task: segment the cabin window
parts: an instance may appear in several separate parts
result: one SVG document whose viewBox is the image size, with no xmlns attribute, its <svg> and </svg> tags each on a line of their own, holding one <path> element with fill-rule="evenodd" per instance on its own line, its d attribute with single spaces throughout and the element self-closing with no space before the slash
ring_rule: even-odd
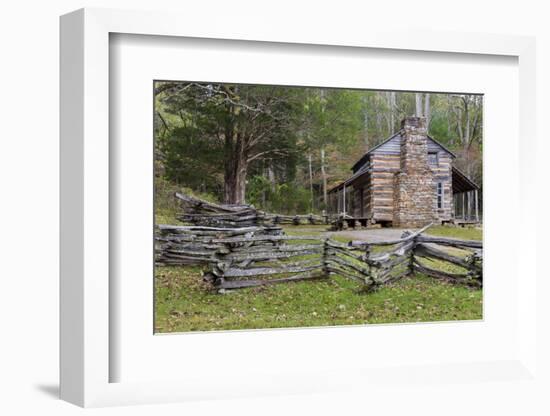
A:
<svg viewBox="0 0 550 416">
<path fill-rule="evenodd" d="M 444 192 L 443 182 L 438 182 L 437 185 L 437 207 L 438 209 L 442 209 L 443 208 L 443 204 Z"/>
<path fill-rule="evenodd" d="M 437 166 L 438 164 L 438 153 L 436 152 L 429 152 L 428 155 L 428 164 L 431 166 Z"/>
</svg>

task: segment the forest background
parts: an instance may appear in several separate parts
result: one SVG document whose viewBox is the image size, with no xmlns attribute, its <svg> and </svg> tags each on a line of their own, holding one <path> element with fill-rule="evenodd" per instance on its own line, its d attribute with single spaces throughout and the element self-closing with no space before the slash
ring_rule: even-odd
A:
<svg viewBox="0 0 550 416">
<path fill-rule="evenodd" d="M 183 190 L 215 202 L 238 204 L 247 203 L 265 211 L 287 214 L 319 213 L 326 207 L 328 190 L 351 175 L 351 166 L 367 151 L 400 130 L 400 121 L 407 116 L 423 116 L 427 118 L 428 134 L 457 155 L 455 165 L 482 188 L 483 184 L 482 172 L 483 100 L 482 95 L 359 90 L 277 86 L 156 81 L 154 85 L 155 103 L 155 188 L 157 209 L 169 211 L 174 203 L 172 193 Z"/>
</svg>

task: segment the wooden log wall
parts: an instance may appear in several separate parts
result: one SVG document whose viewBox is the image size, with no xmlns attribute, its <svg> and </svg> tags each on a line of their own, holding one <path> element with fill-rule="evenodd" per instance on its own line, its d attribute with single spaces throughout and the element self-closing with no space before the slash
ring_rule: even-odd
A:
<svg viewBox="0 0 550 416">
<path fill-rule="evenodd" d="M 379 221 L 392 221 L 394 210 L 394 188 L 395 174 L 400 171 L 400 154 L 373 154 L 371 157 L 371 176 L 370 186 L 368 190 L 369 206 L 372 218 Z"/>
<path fill-rule="evenodd" d="M 435 207 L 438 217 L 442 221 L 448 221 L 452 218 L 453 208 L 452 172 L 452 159 L 450 154 L 446 152 L 438 152 L 438 164 L 435 166 L 429 165 L 434 175 L 434 194 L 437 194 L 437 183 L 442 183 L 443 187 L 443 199 L 441 208 Z M 437 197 L 436 199 L 436 205 L 437 203 Z"/>
</svg>

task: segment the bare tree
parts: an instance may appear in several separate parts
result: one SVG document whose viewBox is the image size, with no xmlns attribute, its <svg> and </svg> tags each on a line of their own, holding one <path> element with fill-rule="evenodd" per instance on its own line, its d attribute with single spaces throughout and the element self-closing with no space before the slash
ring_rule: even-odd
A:
<svg viewBox="0 0 550 416">
<path fill-rule="evenodd" d="M 429 93 L 426 93 L 424 97 L 424 113 L 423 115 L 426 119 L 426 126 L 429 128 L 430 119 L 431 115 L 430 94 Z"/>
<path fill-rule="evenodd" d="M 325 166 L 326 160 L 325 147 L 321 147 L 320 151 L 321 161 L 321 171 L 323 187 L 323 200 L 325 207 L 328 203 L 328 198 L 327 181 L 326 164 Z"/>
<path fill-rule="evenodd" d="M 394 91 L 386 91 L 387 109 L 388 132 L 388 135 L 393 134 L 395 127 L 395 120 L 396 100 L 396 96 Z"/>
<path fill-rule="evenodd" d="M 366 104 L 363 112 L 364 140 L 365 149 L 367 150 L 370 148 L 369 137 L 368 125 L 369 117 L 369 111 Z M 366 102 L 366 98 L 364 97 L 363 99 L 365 103 Z"/>
<path fill-rule="evenodd" d="M 309 174 L 310 196 L 310 200 L 311 210 L 313 210 L 314 199 L 313 180 L 312 160 L 312 156 L 310 152 L 308 155 Z"/>
<path fill-rule="evenodd" d="M 422 98 L 422 93 L 416 93 L 415 96 L 415 113 L 416 117 L 421 117 L 423 113 Z"/>
<path fill-rule="evenodd" d="M 471 152 L 473 144 L 481 140 L 481 122 L 482 112 L 481 108 L 482 102 L 482 97 L 477 95 L 456 94 L 451 96 L 454 102 L 451 108 L 455 116 L 456 128 L 465 166 L 463 166 L 469 176 L 472 176 L 474 167 L 471 156 Z"/>
<path fill-rule="evenodd" d="M 431 110 L 430 93 L 415 93 L 415 115 L 418 117 L 426 117 L 426 124 L 429 128 L 429 124 L 431 115 Z"/>
<path fill-rule="evenodd" d="M 452 107 L 455 113 L 457 130 L 460 142 L 464 150 L 466 150 L 470 148 L 474 142 L 480 138 L 479 134 L 481 114 L 481 97 L 476 95 L 454 95 L 451 97 L 455 99 L 455 103 Z"/>
</svg>

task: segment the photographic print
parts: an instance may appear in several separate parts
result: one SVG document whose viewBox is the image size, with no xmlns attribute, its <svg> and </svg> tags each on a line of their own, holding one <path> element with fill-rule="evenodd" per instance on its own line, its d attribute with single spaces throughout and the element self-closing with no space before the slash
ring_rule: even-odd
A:
<svg viewBox="0 0 550 416">
<path fill-rule="evenodd" d="M 173 81 L 154 81 L 155 323 L 155 333 L 445 321 L 482 320 L 483 220 L 483 96 L 478 94 L 391 91 Z"/>
</svg>

